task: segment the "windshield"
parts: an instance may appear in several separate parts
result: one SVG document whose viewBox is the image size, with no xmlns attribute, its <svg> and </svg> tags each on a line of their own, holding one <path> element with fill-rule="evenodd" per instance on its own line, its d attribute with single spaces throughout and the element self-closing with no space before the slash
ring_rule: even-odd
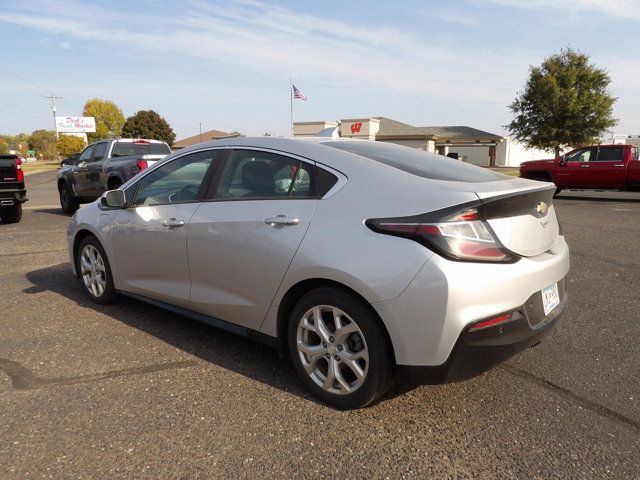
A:
<svg viewBox="0 0 640 480">
<path fill-rule="evenodd" d="M 113 146 L 111 157 L 133 156 L 148 155 L 167 155 L 172 152 L 166 143 L 144 143 L 122 142 L 116 142 Z"/>
<path fill-rule="evenodd" d="M 458 160 L 417 149 L 394 144 L 374 141 L 329 141 L 321 144 L 359 155 L 420 177 L 438 180 L 470 182 L 485 182 L 510 179 L 510 177 L 493 171 L 465 163 Z"/>
</svg>

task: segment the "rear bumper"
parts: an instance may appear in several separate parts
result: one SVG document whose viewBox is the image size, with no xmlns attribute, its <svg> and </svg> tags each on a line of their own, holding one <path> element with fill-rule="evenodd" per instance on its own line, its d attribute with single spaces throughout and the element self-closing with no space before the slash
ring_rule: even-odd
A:
<svg viewBox="0 0 640 480">
<path fill-rule="evenodd" d="M 509 321 L 477 330 L 472 330 L 473 325 L 469 325 L 461 334 L 451 354 L 444 364 L 437 366 L 420 366 L 398 365 L 398 374 L 400 383 L 421 384 L 449 383 L 469 379 L 489 370 L 520 352 L 539 343 L 553 328 L 564 312 L 566 304 L 565 279 L 558 282 L 561 302 L 545 317 L 543 312 L 541 296 L 539 292 L 531 296 L 524 305 L 510 312 L 512 316 Z"/>
<path fill-rule="evenodd" d="M 4 189 L 0 188 L 0 206 L 11 206 L 17 203 L 23 203 L 27 201 L 26 193 L 26 189 Z"/>
</svg>

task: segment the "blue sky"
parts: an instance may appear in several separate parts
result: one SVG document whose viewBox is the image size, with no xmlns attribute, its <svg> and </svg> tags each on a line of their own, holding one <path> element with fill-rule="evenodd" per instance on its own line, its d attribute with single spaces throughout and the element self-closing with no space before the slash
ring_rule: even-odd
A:
<svg viewBox="0 0 640 480">
<path fill-rule="evenodd" d="M 295 102 L 295 121 L 385 116 L 416 125 L 466 125 L 496 133 L 504 133 L 502 126 L 512 119 L 507 107 L 526 80 L 529 66 L 538 64 L 547 56 L 568 45 L 590 55 L 594 63 L 608 70 L 612 78 L 611 90 L 618 99 L 615 110 L 617 133 L 640 134 L 640 0 L 550 0 L 382 1 L 262 2 L 253 0 L 119 1 L 1 1 L 2 61 L 0 65 L 0 133 L 14 134 L 53 126 L 46 95 L 49 91 L 60 97 L 58 114 L 80 115 L 85 100 L 96 97 L 114 100 L 127 116 L 141 109 L 154 109 L 166 118 L 180 137 L 196 134 L 201 121 L 204 129 L 236 130 L 248 135 L 289 134 L 289 76 L 310 100 Z"/>
</svg>

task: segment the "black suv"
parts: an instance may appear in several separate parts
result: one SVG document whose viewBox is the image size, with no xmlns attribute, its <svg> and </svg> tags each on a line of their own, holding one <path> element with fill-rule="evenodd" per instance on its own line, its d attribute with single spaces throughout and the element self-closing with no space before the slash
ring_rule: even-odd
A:
<svg viewBox="0 0 640 480">
<path fill-rule="evenodd" d="M 24 183 L 24 174 L 21 168 L 22 160 L 16 155 L 0 155 L 0 220 L 4 223 L 15 223 L 19 222 L 22 216 L 22 203 L 26 201 L 26 191 Z"/>
</svg>

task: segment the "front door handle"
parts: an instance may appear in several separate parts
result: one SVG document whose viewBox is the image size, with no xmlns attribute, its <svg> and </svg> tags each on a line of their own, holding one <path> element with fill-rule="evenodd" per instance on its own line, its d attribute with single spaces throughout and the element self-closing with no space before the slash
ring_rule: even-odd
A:
<svg viewBox="0 0 640 480">
<path fill-rule="evenodd" d="M 281 226 L 296 225 L 300 222 L 299 218 L 295 217 L 292 218 L 285 215 L 279 215 L 272 217 L 270 217 L 264 220 L 264 223 L 273 227 Z"/>
<path fill-rule="evenodd" d="M 170 219 L 164 221 L 162 225 L 167 228 L 172 229 L 182 227 L 185 225 L 185 222 L 181 220 L 178 220 L 174 218 L 170 218 Z"/>
<path fill-rule="evenodd" d="M 591 166 L 587 164 L 586 164 L 581 165 L 582 168 L 587 168 Z"/>
<path fill-rule="evenodd" d="M 612 166 L 617 167 L 625 167 L 625 165 L 623 164 L 615 164 Z"/>
</svg>

